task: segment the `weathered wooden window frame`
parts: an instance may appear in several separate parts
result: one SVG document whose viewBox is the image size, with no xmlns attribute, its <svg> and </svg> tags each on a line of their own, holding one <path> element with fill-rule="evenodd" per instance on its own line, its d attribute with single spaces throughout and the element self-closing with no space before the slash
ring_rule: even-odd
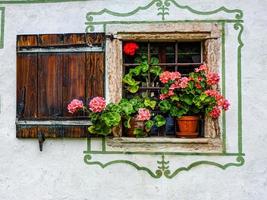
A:
<svg viewBox="0 0 267 200">
<path fill-rule="evenodd" d="M 106 34 L 111 36 L 106 38 L 106 62 L 108 82 L 106 85 L 107 96 L 111 102 L 119 102 L 122 97 L 122 76 L 123 72 L 122 59 L 122 42 L 125 41 L 176 41 L 202 41 L 204 46 L 203 60 L 210 70 L 214 72 L 219 72 L 219 71 L 221 40 L 221 32 L 222 28 L 216 23 L 201 23 L 198 22 L 194 23 L 183 23 L 155 24 L 129 25 L 125 24 L 117 25 L 107 25 Z M 207 116 L 205 118 L 205 138 L 220 138 L 220 125 L 219 120 L 214 120 Z M 123 134 L 119 131 L 113 136 L 119 137 Z M 215 89 L 219 89 L 219 84 Z"/>
</svg>

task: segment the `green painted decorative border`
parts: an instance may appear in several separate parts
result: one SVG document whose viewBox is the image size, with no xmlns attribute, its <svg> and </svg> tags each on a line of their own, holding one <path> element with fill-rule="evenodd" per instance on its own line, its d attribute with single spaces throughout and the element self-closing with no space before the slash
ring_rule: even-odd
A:
<svg viewBox="0 0 267 200">
<path fill-rule="evenodd" d="M 196 22 L 199 20 L 180 20 L 170 21 L 166 20 L 166 16 L 169 15 L 169 8 L 171 4 L 180 9 L 184 9 L 194 14 L 201 15 L 212 15 L 221 12 L 229 13 L 230 14 L 234 13 L 235 17 L 230 19 L 214 20 L 201 20 L 199 21 L 206 22 L 231 22 L 242 21 L 243 13 L 240 9 L 235 9 L 231 10 L 224 7 L 224 6 L 214 10 L 210 11 L 198 11 L 186 5 L 182 5 L 176 2 L 176 0 L 152 0 L 150 3 L 144 6 L 140 6 L 130 12 L 124 13 L 115 12 L 105 8 L 100 11 L 96 12 L 88 12 L 86 16 L 86 32 L 90 32 L 94 31 L 94 25 L 99 25 L 99 24 L 103 25 L 108 24 L 118 24 L 118 22 L 123 23 L 129 24 L 130 23 L 160 23 L 165 22 L 163 23 L 170 22 L 187 22 L 192 21 Z M 95 22 L 94 20 L 94 16 L 99 16 L 105 14 L 106 14 L 117 17 L 128 17 L 133 15 L 139 12 L 139 11 L 146 10 L 150 8 L 155 5 L 156 5 L 157 9 L 157 15 L 162 17 L 160 21 L 99 21 Z"/>
<path fill-rule="evenodd" d="M 84 162 L 89 165 L 98 165 L 103 169 L 113 164 L 125 163 L 132 166 L 138 170 L 146 171 L 152 178 L 159 178 L 164 175 L 167 178 L 172 178 L 182 171 L 188 171 L 193 168 L 200 165 L 209 165 L 217 167 L 224 170 L 229 167 L 234 166 L 241 166 L 245 163 L 243 150 L 242 147 L 242 110 L 241 65 L 241 51 L 243 44 L 241 37 L 243 32 L 243 12 L 239 9 L 230 10 L 225 7 L 221 7 L 215 10 L 205 12 L 196 10 L 188 6 L 181 5 L 174 0 L 152 0 L 150 3 L 144 6 L 140 6 L 128 13 L 121 13 L 112 11 L 105 8 L 97 12 L 88 12 L 86 16 L 86 32 L 93 32 L 95 29 L 95 25 L 102 25 L 105 32 L 106 32 L 106 24 L 135 24 L 168 23 L 177 23 L 200 22 L 208 22 L 212 23 L 216 22 L 222 24 L 222 92 L 225 96 L 226 91 L 225 84 L 225 27 L 226 23 L 233 23 L 235 30 L 239 30 L 238 37 L 237 59 L 238 83 L 237 82 L 238 88 L 238 153 L 232 153 L 226 151 L 226 120 L 225 113 L 223 113 L 222 120 L 223 129 L 222 132 L 223 148 L 222 153 L 194 153 L 172 152 L 122 152 L 106 151 L 106 145 L 105 138 L 102 139 L 102 151 L 91 151 L 91 139 L 89 138 L 87 142 L 87 151 L 84 152 Z M 91 161 L 92 157 L 91 154 L 130 154 L 153 155 L 161 155 L 161 160 L 157 161 L 158 169 L 154 172 L 150 169 L 139 165 L 129 160 L 114 160 L 106 163 L 102 163 L 99 161 Z M 169 169 L 168 165 L 171 161 L 165 161 L 165 155 L 188 156 L 235 156 L 237 161 L 224 164 L 218 164 L 220 163 L 205 160 L 194 162 L 188 166 L 179 168 L 172 172 Z M 167 16 L 169 15 L 169 8 L 172 3 L 177 8 L 184 9 L 198 15 L 212 15 L 221 12 L 235 14 L 233 18 L 226 19 L 204 20 L 167 20 Z M 154 5 L 156 5 L 157 9 L 157 15 L 161 17 L 161 20 L 151 21 L 125 21 L 121 20 L 105 21 L 95 21 L 95 16 L 100 16 L 104 14 L 117 17 L 126 17 L 134 15 L 142 10 L 146 10 Z"/>
<path fill-rule="evenodd" d="M 174 177 L 178 174 L 183 171 L 188 171 L 195 167 L 199 166 L 200 165 L 208 165 L 217 167 L 223 170 L 227 169 L 229 167 L 233 166 L 237 167 L 242 166 L 245 162 L 244 158 L 240 155 L 236 157 L 236 163 L 234 163 L 220 164 L 215 162 L 203 160 L 201 161 L 194 162 L 186 167 L 181 167 L 177 169 L 172 172 L 169 168 L 170 168 L 169 165 L 170 161 L 166 161 L 165 158 L 165 154 L 161 155 L 161 160 L 157 160 L 157 167 L 158 169 L 154 171 L 146 167 L 140 166 L 137 164 L 131 161 L 127 160 L 114 160 L 106 163 L 102 163 L 98 161 L 91 161 L 92 157 L 89 153 L 84 156 L 84 162 L 89 165 L 97 165 L 104 169 L 109 166 L 115 164 L 126 164 L 130 165 L 139 171 L 144 171 L 148 173 L 151 177 L 156 178 L 160 178 L 164 175 L 166 178 L 170 179 Z"/>
<path fill-rule="evenodd" d="M 0 49 L 2 49 L 4 45 L 4 27 L 5 19 L 4 21 L 5 17 L 5 9 L 4 7 L 0 7 L 0 22 L 1 22 L 0 26 L 1 24 L 0 29 Z"/>
</svg>

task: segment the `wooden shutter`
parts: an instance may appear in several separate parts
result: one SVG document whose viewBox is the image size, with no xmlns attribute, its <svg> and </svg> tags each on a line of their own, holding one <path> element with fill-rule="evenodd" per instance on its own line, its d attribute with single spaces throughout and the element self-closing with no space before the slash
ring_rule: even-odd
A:
<svg viewBox="0 0 267 200">
<path fill-rule="evenodd" d="M 60 34 L 38 35 L 21 35 L 17 37 L 17 138 L 36 138 L 40 132 L 47 138 L 68 137 L 77 138 L 86 137 L 88 120 L 83 113 L 72 115 L 67 111 L 67 105 L 74 97 L 82 100 L 86 103 L 94 96 L 104 96 L 104 44 L 105 38 L 103 33 L 95 33 L 93 34 Z"/>
</svg>

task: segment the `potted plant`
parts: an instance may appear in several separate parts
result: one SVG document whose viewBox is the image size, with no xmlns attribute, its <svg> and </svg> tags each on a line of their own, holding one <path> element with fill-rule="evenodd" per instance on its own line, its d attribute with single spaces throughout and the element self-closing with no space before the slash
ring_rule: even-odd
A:
<svg viewBox="0 0 267 200">
<path fill-rule="evenodd" d="M 220 79 L 219 75 L 216 73 L 210 72 L 205 65 L 201 65 L 198 69 L 197 67 L 194 72 L 190 73 L 188 77 L 182 77 L 179 72 L 172 72 L 166 71 L 160 74 L 160 81 L 164 86 L 161 92 L 160 99 L 162 100 L 159 104 L 160 108 L 163 112 L 170 113 L 170 115 L 177 118 L 177 124 L 180 130 L 176 133 L 178 137 L 198 137 L 198 122 L 201 115 L 208 115 L 215 119 L 219 117 L 222 109 L 228 110 L 229 106 L 229 101 L 224 98 L 215 88 L 218 83 Z"/>
<path fill-rule="evenodd" d="M 159 114 L 154 116 L 153 111 L 158 103 L 155 100 L 147 98 L 143 98 L 139 96 L 136 96 L 129 99 L 124 98 L 119 102 L 118 106 L 120 107 L 121 111 L 122 112 L 120 112 L 124 127 L 127 129 L 127 136 L 132 137 L 143 137 L 148 136 L 150 131 L 153 126 L 158 127 L 162 127 L 165 123 L 165 119 L 160 115 Z"/>
<path fill-rule="evenodd" d="M 86 107 L 82 101 L 77 99 L 73 99 L 68 105 L 68 111 L 72 114 L 81 110 L 88 114 L 88 118 L 92 124 L 90 125 L 88 129 L 89 133 L 93 134 L 94 135 L 106 136 L 112 133 L 112 131 L 115 127 L 119 126 L 121 122 L 120 107 L 115 105 L 111 104 L 106 105 L 106 100 L 102 97 L 94 97 L 89 103 Z"/>
</svg>

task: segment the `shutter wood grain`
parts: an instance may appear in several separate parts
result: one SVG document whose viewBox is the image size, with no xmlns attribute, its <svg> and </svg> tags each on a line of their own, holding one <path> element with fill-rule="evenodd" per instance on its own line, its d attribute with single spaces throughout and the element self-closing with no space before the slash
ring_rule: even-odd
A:
<svg viewBox="0 0 267 200">
<path fill-rule="evenodd" d="M 95 96 L 103 96 L 104 98 L 104 81 L 105 83 L 104 76 L 104 53 L 87 53 L 86 56 L 87 63 L 86 66 L 86 98 L 87 100 Z"/>
<path fill-rule="evenodd" d="M 67 116 L 71 117 L 75 116 L 69 113 L 68 114 L 67 106 L 73 98 L 78 99 L 85 101 L 85 76 L 86 78 L 85 69 L 85 64 L 86 62 L 85 53 L 70 53 L 64 55 L 64 68 L 63 72 L 64 76 L 63 81 L 63 116 Z"/>
<path fill-rule="evenodd" d="M 29 119 L 33 119 L 37 118 L 37 55 L 35 54 L 18 54 L 17 57 L 17 117 L 20 118 Z"/>
<path fill-rule="evenodd" d="M 64 62 L 64 56 L 61 54 L 43 53 L 38 55 L 38 118 L 54 119 L 62 116 L 62 77 Z"/>
</svg>

